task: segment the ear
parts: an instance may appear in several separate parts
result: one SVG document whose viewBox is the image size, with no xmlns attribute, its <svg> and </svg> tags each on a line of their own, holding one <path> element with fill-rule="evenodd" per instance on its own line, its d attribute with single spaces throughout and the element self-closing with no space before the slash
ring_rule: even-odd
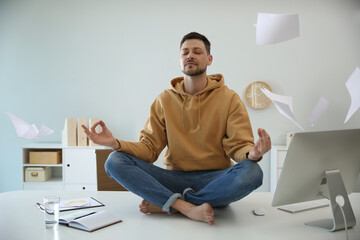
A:
<svg viewBox="0 0 360 240">
<path fill-rule="evenodd" d="M 211 65 L 213 60 L 213 56 L 210 54 L 207 56 L 208 60 L 208 61 L 207 65 L 210 66 Z"/>
</svg>

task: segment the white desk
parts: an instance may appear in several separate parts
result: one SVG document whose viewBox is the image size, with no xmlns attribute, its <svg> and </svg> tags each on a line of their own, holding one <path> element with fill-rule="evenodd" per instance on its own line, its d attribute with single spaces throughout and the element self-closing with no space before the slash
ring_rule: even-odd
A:
<svg viewBox="0 0 360 240">
<path fill-rule="evenodd" d="M 330 240 L 346 239 L 345 231 L 331 233 L 305 226 L 303 222 L 330 217 L 330 208 L 323 208 L 295 214 L 286 213 L 271 207 L 273 193 L 255 192 L 243 199 L 223 209 L 215 209 L 215 224 L 210 226 L 205 223 L 193 221 L 179 214 L 169 216 L 162 214 L 144 215 L 137 210 L 141 199 L 129 192 L 116 192 L 38 191 L 17 191 L 0 193 L 0 239 L 9 240 L 53 239 L 57 240 L 84 239 L 88 240 L 95 239 L 122 239 L 126 240 L 137 239 L 177 239 L 181 240 L 188 239 L 204 239 L 208 240 L 217 239 L 225 240 L 232 239 L 274 239 L 278 240 L 315 239 L 319 240 L 323 239 Z M 60 225 L 57 231 L 47 230 L 44 226 L 43 213 L 35 207 L 35 202 L 41 202 L 45 194 L 56 194 L 65 199 L 91 196 L 104 203 L 106 207 L 93 208 L 97 210 L 106 209 L 122 217 L 123 222 L 90 233 Z M 352 193 L 350 199 L 358 222 L 355 228 L 349 230 L 349 238 L 353 240 L 360 240 L 360 193 Z M 250 211 L 255 208 L 266 208 L 266 216 L 254 216 Z"/>
</svg>

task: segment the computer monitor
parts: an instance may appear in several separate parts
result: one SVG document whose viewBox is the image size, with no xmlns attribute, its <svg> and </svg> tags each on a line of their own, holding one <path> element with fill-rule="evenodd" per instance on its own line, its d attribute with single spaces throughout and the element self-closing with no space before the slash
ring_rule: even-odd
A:
<svg viewBox="0 0 360 240">
<path fill-rule="evenodd" d="M 330 205 L 333 215 L 333 219 L 324 219 L 304 224 L 315 227 L 330 231 L 334 231 L 344 229 L 346 223 L 348 227 L 356 226 L 356 221 L 348 196 L 353 190 L 360 172 L 360 129 L 351 129 L 349 130 L 342 130 L 315 132 L 306 132 L 296 133 L 291 140 L 273 199 L 272 206 L 278 206 L 320 199 L 327 197 L 330 201 Z M 339 200 L 344 203 L 341 209 L 338 205 Z M 342 212 L 344 212 L 346 218 L 345 223 Z"/>
</svg>

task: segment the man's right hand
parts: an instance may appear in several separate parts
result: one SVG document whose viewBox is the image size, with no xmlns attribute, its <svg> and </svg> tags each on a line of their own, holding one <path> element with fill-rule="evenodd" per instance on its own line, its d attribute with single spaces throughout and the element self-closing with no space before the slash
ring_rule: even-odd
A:
<svg viewBox="0 0 360 240">
<path fill-rule="evenodd" d="M 96 122 L 91 128 L 91 130 L 89 130 L 86 126 L 82 125 L 82 127 L 84 131 L 88 138 L 96 144 L 97 144 L 110 147 L 114 149 L 116 149 L 120 148 L 118 141 L 114 138 L 112 134 L 106 126 L 104 122 L 100 120 L 101 121 Z M 102 129 L 102 131 L 98 133 L 96 132 L 96 128 L 99 124 L 100 125 Z"/>
</svg>

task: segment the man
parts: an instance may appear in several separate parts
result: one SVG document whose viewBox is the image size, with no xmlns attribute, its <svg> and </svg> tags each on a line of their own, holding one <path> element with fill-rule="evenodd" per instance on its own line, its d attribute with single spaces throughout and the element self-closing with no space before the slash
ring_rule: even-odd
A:
<svg viewBox="0 0 360 240">
<path fill-rule="evenodd" d="M 130 191 L 144 198 L 140 205 L 140 211 L 147 214 L 161 212 L 172 213 L 178 211 L 191 219 L 206 222 L 210 225 L 214 223 L 214 216 L 213 207 L 223 207 L 246 196 L 262 184 L 262 172 L 257 163 L 271 147 L 270 137 L 264 129 L 258 129 L 259 140 L 254 144 L 251 124 L 245 106 L 236 93 L 225 86 L 223 76 L 219 74 L 206 76 L 207 66 L 211 65 L 213 58 L 210 52 L 210 43 L 206 37 L 198 33 L 193 32 L 184 36 L 180 45 L 180 64 L 184 77 L 175 78 L 171 82 L 171 89 L 166 90 L 157 97 L 151 107 L 149 116 L 145 125 L 140 134 L 139 142 L 127 142 L 115 139 L 104 123 L 100 121 L 92 126 L 91 131 L 84 126 L 83 127 L 90 140 L 98 144 L 108 146 L 115 150 L 106 161 L 105 166 L 108 175 L 117 181 Z M 155 162 L 166 145 L 167 149 L 163 160 L 166 170 L 150 164 Z M 95 129 L 99 125 L 103 128 L 98 134 Z M 234 165 L 231 159 L 239 163 Z"/>
</svg>

